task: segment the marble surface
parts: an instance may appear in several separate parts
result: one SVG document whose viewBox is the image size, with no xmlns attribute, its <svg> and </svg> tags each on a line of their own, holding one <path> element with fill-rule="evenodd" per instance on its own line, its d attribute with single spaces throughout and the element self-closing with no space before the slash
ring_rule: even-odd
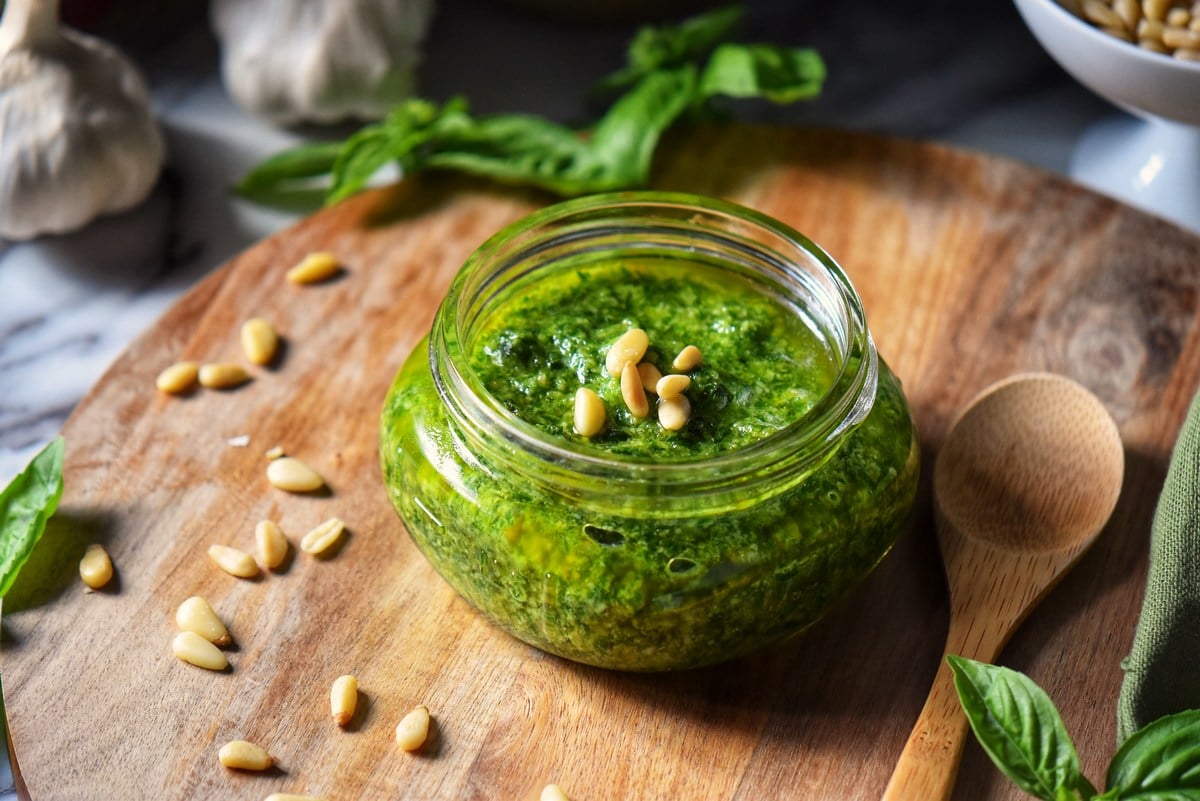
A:
<svg viewBox="0 0 1200 801">
<path fill-rule="evenodd" d="M 237 109 L 226 95 L 217 72 L 218 50 L 201 13 L 187 25 L 133 53 L 148 79 L 169 147 L 168 165 L 150 198 L 134 211 L 98 221 L 78 233 L 26 243 L 0 243 L 0 482 L 6 482 L 58 431 L 75 405 L 128 343 L 199 279 L 256 240 L 293 222 L 298 216 L 263 210 L 233 196 L 228 187 L 252 164 L 303 136 L 274 127 Z M 924 138 L 1010 157 L 1078 179 L 1103 174 L 1103 164 L 1076 163 L 1096 126 L 1135 126 L 1136 120 L 1081 88 L 1045 55 L 1006 0 L 967 4 L 945 0 L 904 2 L 761 0 L 749 3 L 749 31 L 754 38 L 819 48 L 831 72 L 821 99 L 785 108 L 753 103 L 739 108 L 741 118 L 781 124 L 845 128 Z M 584 91 L 593 81 L 619 65 L 632 25 L 581 25 L 532 16 L 488 0 L 440 0 L 420 74 L 421 93 L 436 98 L 465 93 L 477 112 L 534 111 L 568 123 L 585 121 Z M 1122 197 L 1126 189 L 1108 178 L 1091 178 L 1102 190 Z"/>
</svg>

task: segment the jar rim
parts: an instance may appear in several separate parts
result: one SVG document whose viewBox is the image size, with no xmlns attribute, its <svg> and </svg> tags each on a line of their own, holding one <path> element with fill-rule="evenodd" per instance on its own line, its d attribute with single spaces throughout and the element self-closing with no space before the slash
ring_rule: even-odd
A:
<svg viewBox="0 0 1200 801">
<path fill-rule="evenodd" d="M 635 488 L 660 492 L 720 492 L 756 479 L 792 486 L 826 460 L 843 436 L 864 419 L 873 406 L 878 375 L 877 355 L 858 293 L 841 267 L 826 251 L 795 229 L 759 211 L 721 199 L 686 193 L 636 190 L 588 195 L 542 208 L 500 229 L 473 252 L 455 276 L 436 314 L 429 344 L 430 366 L 440 398 L 473 444 L 509 469 L 519 470 L 569 495 L 593 494 L 600 478 L 607 494 Z M 814 272 L 790 277 L 822 281 L 823 301 L 830 304 L 841 347 L 835 378 L 807 412 L 783 428 L 744 445 L 713 456 L 666 461 L 647 460 L 586 447 L 544 431 L 519 417 L 495 398 L 468 364 L 464 328 L 469 327 L 478 297 L 501 272 L 554 246 L 577 241 L 635 219 L 670 223 L 678 229 L 736 244 L 782 270 Z"/>
</svg>

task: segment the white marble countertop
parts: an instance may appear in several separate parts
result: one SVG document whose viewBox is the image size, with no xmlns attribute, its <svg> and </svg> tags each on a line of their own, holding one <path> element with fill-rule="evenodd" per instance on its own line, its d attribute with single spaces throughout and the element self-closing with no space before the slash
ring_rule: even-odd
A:
<svg viewBox="0 0 1200 801">
<path fill-rule="evenodd" d="M 167 169 L 150 199 L 136 210 L 96 222 L 78 233 L 18 244 L 0 242 L 0 482 L 6 482 L 62 425 L 78 401 L 128 343 L 204 275 L 258 239 L 293 222 L 296 217 L 262 210 L 232 196 L 228 187 L 252 164 L 301 138 L 247 115 L 232 104 L 217 77 L 217 47 L 201 14 L 188 27 L 135 55 L 148 80 L 169 148 Z M 1013 158 L 1078 179 L 1078 156 L 1095 126 L 1132 125 L 1135 119 L 1082 89 L 1045 55 L 1007 0 L 965 5 L 947 0 L 902 2 L 761 0 L 748 4 L 750 33 L 762 40 L 817 47 L 831 72 L 820 99 L 789 107 L 748 104 L 741 116 L 754 121 L 863 130 L 929 139 Z M 569 123 L 585 119 L 581 99 L 590 84 L 619 65 L 632 26 L 584 26 L 535 18 L 489 0 L 440 0 L 420 76 L 422 94 L 435 98 L 464 93 L 477 113 L 532 110 Z M 1098 187 L 1121 196 L 1121 186 Z"/>
</svg>

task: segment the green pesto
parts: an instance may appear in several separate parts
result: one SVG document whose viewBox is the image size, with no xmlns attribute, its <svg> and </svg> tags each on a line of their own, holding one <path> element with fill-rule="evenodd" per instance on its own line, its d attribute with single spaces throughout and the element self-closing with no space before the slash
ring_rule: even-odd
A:
<svg viewBox="0 0 1200 801">
<path fill-rule="evenodd" d="M 467 448 L 437 395 L 423 342 L 396 377 L 382 414 L 381 459 L 388 492 L 414 540 L 438 572 L 470 602 L 506 630 L 532 645 L 574 660 L 610 668 L 642 670 L 685 668 L 733 658 L 805 629 L 862 580 L 892 546 L 912 507 L 920 452 L 900 384 L 883 362 L 871 413 L 802 482 L 706 513 L 648 520 L 640 496 L 604 510 L 572 500 L 523 476 L 510 475 Z M 735 281 L 718 280 L 691 267 L 655 270 L 625 263 L 597 268 L 506 302 L 469 343 L 473 366 L 502 403 L 543 430 L 585 446 L 570 429 L 571 397 L 582 382 L 604 395 L 613 420 L 593 446 L 647 460 L 700 458 L 760 440 L 804 412 L 831 379 L 832 361 L 817 337 L 787 308 Z M 689 342 L 706 352 L 691 391 L 696 417 L 683 432 L 669 434 L 650 421 L 635 423 L 623 413 L 602 367 L 608 343 L 633 324 L 648 330 L 652 348 L 667 359 Z"/>
<path fill-rule="evenodd" d="M 751 444 L 801 418 L 833 383 L 835 367 L 830 354 L 801 316 L 742 280 L 714 268 L 677 260 L 649 259 L 596 265 L 548 276 L 506 303 L 484 322 L 468 347 L 471 366 L 491 394 L 521 418 L 548 433 L 582 444 L 586 441 L 573 431 L 573 398 L 578 387 L 585 386 L 599 393 L 608 411 L 608 425 L 590 444 L 617 455 L 656 459 L 693 459 L 709 457 Z M 688 344 L 697 346 L 705 357 L 702 366 L 688 373 L 694 382 L 686 393 L 693 409 L 689 424 L 679 432 L 667 432 L 650 419 L 636 420 L 622 400 L 619 380 L 605 373 L 605 358 L 610 345 L 631 328 L 643 328 L 649 336 L 650 348 L 646 358 L 665 374 L 673 372 L 671 361 Z"/>
</svg>

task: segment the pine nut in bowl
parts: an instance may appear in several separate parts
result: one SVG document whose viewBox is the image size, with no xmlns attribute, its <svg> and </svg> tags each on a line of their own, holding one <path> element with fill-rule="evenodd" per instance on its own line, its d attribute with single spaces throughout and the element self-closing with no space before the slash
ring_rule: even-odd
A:
<svg viewBox="0 0 1200 801">
<path fill-rule="evenodd" d="M 499 232 L 468 259 L 439 308 L 427 343 L 420 344 L 397 375 L 382 414 L 381 455 L 386 486 L 410 536 L 435 568 L 463 597 L 500 627 L 541 650 L 600 667 L 642 671 L 687 668 L 731 659 L 800 632 L 824 615 L 872 571 L 902 531 L 915 496 L 920 449 L 900 383 L 876 352 L 857 293 L 839 266 L 819 247 L 786 226 L 742 207 L 698 196 L 639 192 L 587 197 L 549 207 Z"/>
<path fill-rule="evenodd" d="M 1038 42 L 1067 73 L 1093 92 L 1134 115 L 1136 119 L 1104 122 L 1084 135 L 1071 166 L 1071 177 L 1190 228 L 1200 231 L 1200 21 L 1200 4 L 1182 0 L 1014 0 L 1015 6 Z"/>
</svg>

